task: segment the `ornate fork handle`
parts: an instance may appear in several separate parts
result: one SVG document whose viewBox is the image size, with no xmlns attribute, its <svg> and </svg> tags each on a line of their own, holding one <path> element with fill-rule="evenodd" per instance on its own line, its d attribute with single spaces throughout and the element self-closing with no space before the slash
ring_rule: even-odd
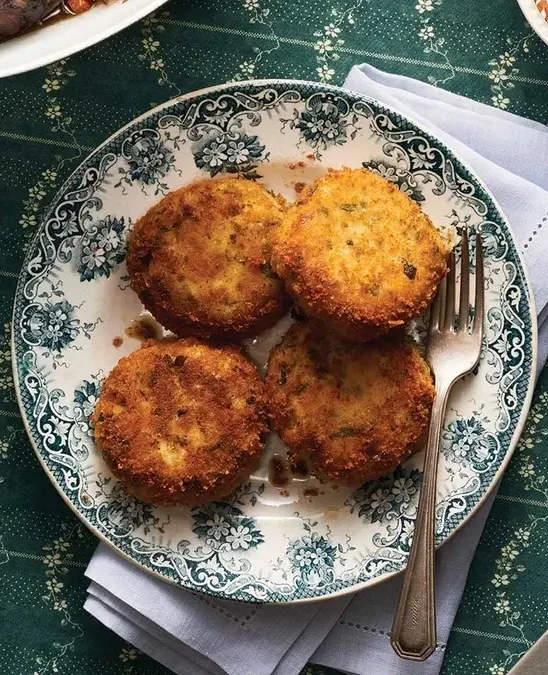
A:
<svg viewBox="0 0 548 675">
<path fill-rule="evenodd" d="M 436 486 L 440 438 L 448 397 L 452 384 L 436 384 L 436 394 L 431 417 L 428 442 L 425 457 L 425 465 L 412 546 L 395 615 L 391 636 L 392 647 L 401 658 L 422 661 L 432 654 L 436 646 L 436 622 L 434 588 L 434 541 Z"/>
<path fill-rule="evenodd" d="M 433 406 L 425 458 L 423 477 L 411 550 L 395 615 L 391 637 L 392 647 L 401 658 L 422 662 L 432 654 L 436 647 L 436 624 L 434 582 L 435 515 L 437 474 L 441 431 L 449 393 L 454 383 L 463 376 L 472 371 L 479 361 L 483 336 L 484 300 L 483 249 L 480 233 L 476 233 L 475 298 L 473 318 L 470 326 L 470 265 L 468 232 L 463 230 L 461 245 L 461 271 L 458 322 L 455 310 L 456 300 L 456 261 L 454 253 L 450 254 L 448 276 L 441 284 L 431 310 L 426 356 L 435 377 L 436 395 Z"/>
</svg>

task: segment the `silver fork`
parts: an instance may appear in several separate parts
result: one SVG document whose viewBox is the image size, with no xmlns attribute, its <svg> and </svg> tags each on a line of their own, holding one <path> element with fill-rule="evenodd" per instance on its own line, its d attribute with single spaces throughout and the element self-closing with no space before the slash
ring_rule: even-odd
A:
<svg viewBox="0 0 548 675">
<path fill-rule="evenodd" d="M 484 313 L 484 288 L 482 236 L 476 234 L 475 295 L 473 318 L 471 322 L 469 314 L 470 298 L 470 260 L 468 234 L 465 229 L 462 234 L 461 251 L 461 279 L 458 324 L 455 323 L 456 265 L 454 253 L 450 255 L 448 276 L 441 284 L 431 310 L 426 357 L 434 375 L 436 392 L 431 417 L 420 496 L 411 550 L 395 614 L 391 635 L 391 645 L 399 657 L 415 661 L 425 661 L 436 649 L 436 627 L 434 585 L 434 548 L 436 485 L 440 438 L 449 393 L 455 382 L 474 369 L 479 360 L 483 333 Z"/>
</svg>

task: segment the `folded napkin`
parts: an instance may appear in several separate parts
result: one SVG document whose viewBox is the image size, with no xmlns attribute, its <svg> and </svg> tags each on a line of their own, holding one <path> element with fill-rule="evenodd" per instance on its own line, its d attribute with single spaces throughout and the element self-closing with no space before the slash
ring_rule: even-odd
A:
<svg viewBox="0 0 548 675">
<path fill-rule="evenodd" d="M 248 675 L 297 675 L 308 660 L 358 675 L 376 672 L 386 675 L 437 675 L 441 667 L 443 653 L 466 580 L 468 570 L 494 496 L 437 554 L 438 649 L 424 665 L 399 660 L 391 650 L 388 637 L 401 580 L 396 578 L 358 594 L 324 602 L 287 607 L 244 605 L 202 597 L 161 582 L 122 559 L 105 546 L 100 544 L 86 572 L 91 580 L 85 609 L 125 639 L 180 675 Z M 548 237 L 548 171 L 548 129 L 541 125 L 472 101 L 408 78 L 387 74 L 365 65 L 352 68 L 344 86 L 371 96 L 415 119 L 467 161 L 491 190 L 505 212 L 524 254 L 536 299 L 540 327 L 539 370 L 548 356 L 548 276 L 545 271 Z"/>
</svg>

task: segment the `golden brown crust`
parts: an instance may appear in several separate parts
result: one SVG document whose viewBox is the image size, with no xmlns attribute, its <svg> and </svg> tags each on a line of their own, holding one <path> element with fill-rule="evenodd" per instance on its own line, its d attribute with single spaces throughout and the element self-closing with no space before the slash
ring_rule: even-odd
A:
<svg viewBox="0 0 548 675">
<path fill-rule="evenodd" d="M 250 180 L 229 179 L 200 181 L 168 194 L 148 211 L 134 226 L 128 245 L 127 264 L 132 286 L 147 309 L 167 328 L 179 336 L 194 335 L 205 337 L 217 336 L 231 338 L 262 331 L 282 316 L 288 304 L 281 281 L 274 275 L 270 266 L 272 239 L 283 215 L 283 205 L 261 185 Z"/>
<path fill-rule="evenodd" d="M 96 443 L 112 471 L 136 497 L 154 504 L 175 504 L 194 505 L 225 497 L 247 478 L 257 463 L 264 446 L 263 438 L 267 431 L 264 386 L 255 368 L 235 346 L 215 347 L 193 338 L 178 340 L 149 341 L 140 349 L 121 359 L 106 379 L 92 419 Z"/>
<path fill-rule="evenodd" d="M 290 449 L 290 462 L 305 459 L 319 478 L 349 485 L 358 485 L 390 472 L 417 450 L 426 432 L 434 396 L 434 388 L 429 368 L 417 350 L 399 335 L 360 345 L 347 342 L 327 332 L 319 322 L 312 320 L 302 324 L 295 324 L 272 352 L 269 360 L 266 384 L 272 425 Z"/>
<path fill-rule="evenodd" d="M 419 206 L 392 183 L 365 169 L 343 169 L 330 172 L 302 192 L 294 206 L 289 209 L 276 236 L 273 252 L 273 266 L 291 294 L 309 315 L 321 319 L 331 328 L 347 339 L 368 340 L 399 326 L 423 312 L 432 300 L 439 282 L 447 273 L 448 246 Z"/>
</svg>

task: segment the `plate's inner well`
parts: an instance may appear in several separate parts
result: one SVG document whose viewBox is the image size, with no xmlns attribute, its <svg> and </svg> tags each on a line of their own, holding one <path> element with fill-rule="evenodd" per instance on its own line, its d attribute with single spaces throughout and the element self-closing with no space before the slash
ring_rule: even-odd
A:
<svg viewBox="0 0 548 675">
<path fill-rule="evenodd" d="M 354 589 L 402 568 L 408 554 L 421 477 L 422 454 L 415 455 L 393 474 L 354 491 L 321 484 L 301 467 L 293 474 L 284 464 L 284 445 L 272 434 L 258 472 L 226 501 L 195 508 L 156 508 L 133 499 L 110 473 L 95 448 L 89 423 L 103 380 L 120 357 L 139 347 L 143 334 L 156 335 L 154 321 L 142 321 L 143 309 L 129 285 L 125 263 L 126 240 L 133 223 L 166 193 L 199 178 L 233 173 L 259 181 L 293 201 L 297 191 L 332 167 L 366 167 L 382 175 L 419 202 L 438 227 L 481 229 L 486 251 L 486 337 L 479 369 L 454 387 L 442 436 L 437 501 L 437 540 L 444 541 L 485 496 L 512 447 L 531 383 L 532 342 L 529 292 L 510 232 L 489 196 L 447 148 L 402 117 L 358 95 L 321 85 L 276 82 L 236 85 L 190 97 L 164 107 L 133 123 L 94 153 L 64 186 L 28 255 L 17 290 L 13 330 L 16 378 L 23 413 L 35 448 L 60 489 L 84 520 L 134 561 L 183 586 L 223 597 L 248 601 L 294 601 Z M 264 368 L 269 350 L 281 337 L 293 319 L 288 316 L 269 332 L 246 342 L 246 348 L 260 368 Z M 416 321 L 409 329 L 418 341 L 424 337 L 424 324 Z"/>
</svg>

